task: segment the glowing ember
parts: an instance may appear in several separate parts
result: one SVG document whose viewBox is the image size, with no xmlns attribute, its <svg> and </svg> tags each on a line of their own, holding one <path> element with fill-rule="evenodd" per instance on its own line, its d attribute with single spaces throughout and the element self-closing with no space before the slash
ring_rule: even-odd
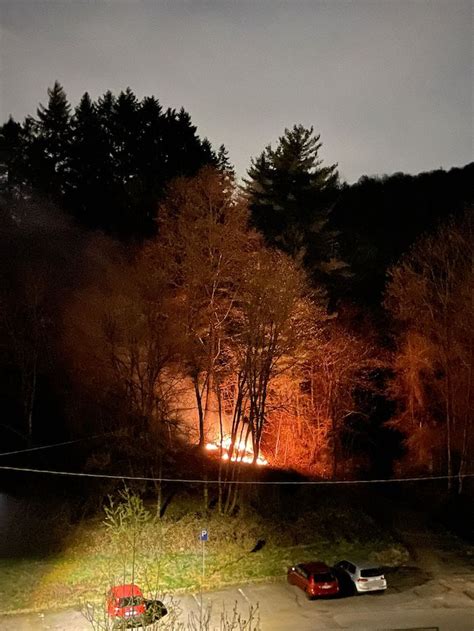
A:
<svg viewBox="0 0 474 631">
<path fill-rule="evenodd" d="M 254 462 L 253 450 L 251 445 L 247 445 L 246 441 L 242 440 L 234 445 L 233 454 L 231 458 L 229 456 L 229 452 L 232 442 L 230 437 L 225 437 L 222 441 L 220 446 L 218 443 L 207 443 L 205 446 L 206 450 L 211 451 L 217 451 L 222 448 L 222 459 L 226 461 L 228 460 L 241 462 L 251 464 Z M 256 464 L 261 466 L 268 465 L 268 461 L 264 457 L 259 455 L 256 460 Z"/>
</svg>

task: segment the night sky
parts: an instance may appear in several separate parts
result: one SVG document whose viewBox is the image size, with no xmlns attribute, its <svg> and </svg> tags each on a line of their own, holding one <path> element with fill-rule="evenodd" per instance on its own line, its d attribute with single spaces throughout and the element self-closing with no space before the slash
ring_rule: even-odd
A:
<svg viewBox="0 0 474 631">
<path fill-rule="evenodd" d="M 109 89 L 116 93 L 129 85 L 139 98 L 154 93 L 165 107 L 184 107 L 191 115 L 201 136 L 208 136 L 215 147 L 224 142 L 240 176 L 244 175 L 251 157 L 257 155 L 269 141 L 275 144 L 283 129 L 297 123 L 315 126 L 325 144 L 321 155 L 328 162 L 338 162 L 342 177 L 352 182 L 364 174 L 404 171 L 410 173 L 465 164 L 473 159 L 472 35 L 473 4 L 469 1 L 316 2 L 238 1 L 91 1 L 1 0 L 1 87 L 0 117 L 3 122 L 10 114 L 21 121 L 26 114 L 34 114 L 39 102 L 47 103 L 46 89 L 58 78 L 74 105 L 86 90 L 95 99 Z"/>
</svg>

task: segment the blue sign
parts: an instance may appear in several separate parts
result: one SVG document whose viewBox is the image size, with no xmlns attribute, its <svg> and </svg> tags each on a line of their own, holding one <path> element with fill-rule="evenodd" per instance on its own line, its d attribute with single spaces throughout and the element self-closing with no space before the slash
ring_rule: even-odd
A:
<svg viewBox="0 0 474 631">
<path fill-rule="evenodd" d="M 202 529 L 200 535 L 200 541 L 204 541 L 202 542 L 208 541 L 208 532 L 206 529 Z"/>
</svg>

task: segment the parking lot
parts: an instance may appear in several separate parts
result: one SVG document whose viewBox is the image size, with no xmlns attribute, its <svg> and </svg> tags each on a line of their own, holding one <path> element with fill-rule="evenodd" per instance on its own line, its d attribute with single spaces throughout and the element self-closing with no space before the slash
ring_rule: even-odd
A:
<svg viewBox="0 0 474 631">
<path fill-rule="evenodd" d="M 389 587 L 386 592 L 328 599 L 308 600 L 302 591 L 283 580 L 272 583 L 258 584 L 235 587 L 202 594 L 203 608 L 212 607 L 212 629 L 219 628 L 220 617 L 223 607 L 230 613 L 236 602 L 240 612 L 245 616 L 251 605 L 258 608 L 262 631 L 306 631 L 343 629 L 374 630 L 437 628 L 441 631 L 474 631 L 474 577 L 469 574 L 453 574 L 446 579 L 431 579 L 416 568 L 402 568 L 388 575 Z M 78 610 L 68 610 L 61 612 L 5 617 L 0 622 L 0 631 L 86 631 L 91 628 Z M 183 621 L 191 614 L 200 615 L 201 595 L 196 593 L 183 595 L 179 600 Z"/>
</svg>

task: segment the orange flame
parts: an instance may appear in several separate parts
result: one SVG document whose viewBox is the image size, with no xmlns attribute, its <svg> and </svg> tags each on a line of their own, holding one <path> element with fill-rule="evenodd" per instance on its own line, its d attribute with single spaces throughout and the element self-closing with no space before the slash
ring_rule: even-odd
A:
<svg viewBox="0 0 474 631">
<path fill-rule="evenodd" d="M 229 456 L 229 451 L 231 447 L 232 441 L 230 437 L 224 437 L 220 445 L 217 443 L 207 443 L 205 446 L 206 450 L 211 451 L 216 451 L 222 449 L 222 459 L 226 461 L 230 460 L 251 464 L 254 462 L 254 455 L 252 445 L 247 445 L 246 441 L 242 440 L 234 444 L 232 457 Z M 261 466 L 268 465 L 268 461 L 263 456 L 259 455 L 256 460 L 256 464 Z"/>
</svg>

